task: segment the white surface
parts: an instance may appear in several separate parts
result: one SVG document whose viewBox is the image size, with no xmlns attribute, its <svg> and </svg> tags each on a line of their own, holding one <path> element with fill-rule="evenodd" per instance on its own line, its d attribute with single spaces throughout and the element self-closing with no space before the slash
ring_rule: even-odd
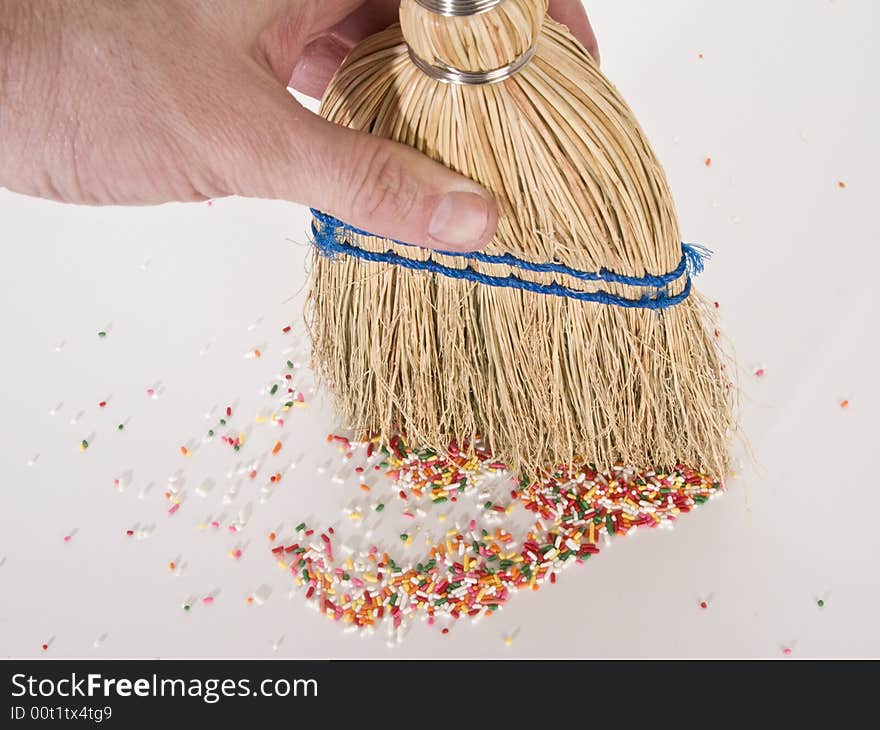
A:
<svg viewBox="0 0 880 730">
<path fill-rule="evenodd" d="M 336 524 L 357 486 L 334 484 L 314 468 L 337 454 L 324 440 L 333 419 L 319 404 L 289 413 L 279 465 L 306 455 L 269 503 L 257 504 L 256 485 L 246 481 L 233 507 L 221 505 L 231 467 L 270 448 L 279 430 L 253 421 L 270 404 L 265 392 L 295 337 L 280 332 L 291 321 L 300 340 L 307 214 L 295 205 L 240 200 L 150 209 L 93 209 L 62 206 L 0 192 L 2 326 L 0 538 L 0 656 L 546 656 L 777 656 L 790 645 L 794 656 L 879 656 L 880 532 L 876 526 L 877 353 L 876 288 L 880 266 L 876 171 L 880 166 L 874 32 L 880 24 L 880 5 L 869 0 L 787 0 L 732 2 L 594 0 L 589 6 L 602 48 L 604 66 L 638 114 L 671 178 L 686 240 L 702 241 L 717 252 L 698 286 L 721 303 L 726 334 L 733 340 L 743 370 L 744 426 L 755 456 L 723 498 L 684 518 L 676 530 L 620 540 L 589 565 L 572 568 L 538 594 L 519 595 L 490 622 L 457 625 L 445 638 L 419 623 L 399 649 L 388 649 L 379 635 L 358 640 L 287 595 L 289 578 L 270 558 L 266 533 L 307 516 Z M 241 459 L 216 440 L 184 459 L 178 447 L 197 442 L 212 424 L 203 413 L 229 405 L 252 432 Z M 194 527 L 208 516 L 250 504 L 254 514 L 242 535 L 207 534 Z M 180 469 L 188 497 L 176 516 L 166 517 L 165 484 Z M 215 605 L 183 613 L 182 602 L 220 588 Z M 264 606 L 247 606 L 245 597 L 264 582 L 275 589 Z M 124 530 L 156 523 L 149 540 L 127 539 Z M 188 565 L 182 577 L 171 576 L 167 562 L 179 557 Z M 112 481 L 131 469 L 132 484 L 120 494 Z M 226 553 L 240 541 L 247 544 L 243 559 L 233 562 Z M 194 491 L 208 477 L 217 485 L 202 499 Z M 152 401 L 144 391 L 161 380 L 163 397 Z M 259 361 L 242 356 L 256 345 L 265 353 Z M 767 368 L 763 379 L 751 375 L 756 363 Z M 509 648 L 501 636 L 519 630 Z M 113 324 L 106 340 L 95 334 Z"/>
</svg>

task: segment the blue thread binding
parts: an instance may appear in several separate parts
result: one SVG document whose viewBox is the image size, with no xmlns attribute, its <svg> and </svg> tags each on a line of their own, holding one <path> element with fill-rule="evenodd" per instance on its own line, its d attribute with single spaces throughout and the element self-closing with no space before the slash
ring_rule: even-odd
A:
<svg viewBox="0 0 880 730">
<path fill-rule="evenodd" d="M 484 285 L 519 289 L 532 292 L 621 307 L 660 310 L 679 304 L 690 295 L 692 284 L 691 279 L 703 271 L 704 261 L 711 256 L 711 251 L 699 245 L 682 243 L 682 259 L 675 270 L 666 274 L 637 277 L 622 275 L 603 268 L 598 272 L 580 271 L 555 262 L 539 263 L 526 261 L 510 254 L 496 255 L 474 252 L 469 253 L 437 251 L 442 254 L 490 264 L 501 264 L 528 271 L 559 274 L 585 281 L 602 281 L 657 290 L 654 296 L 644 295 L 638 299 L 630 299 L 606 292 L 584 292 L 571 289 L 556 282 L 546 284 L 525 280 L 512 273 L 506 277 L 493 276 L 476 271 L 469 266 L 463 269 L 449 267 L 431 259 L 422 261 L 406 258 L 391 251 L 381 252 L 368 251 L 343 241 L 340 234 L 349 233 L 372 237 L 376 235 L 350 225 L 312 208 L 313 217 L 312 230 L 316 247 L 326 256 L 346 255 L 363 260 L 401 266 L 412 270 L 431 272 L 455 279 L 473 281 Z M 667 285 L 679 279 L 683 275 L 687 276 L 685 287 L 678 295 L 667 294 Z M 386 239 L 395 244 L 413 245 L 391 239 Z"/>
</svg>

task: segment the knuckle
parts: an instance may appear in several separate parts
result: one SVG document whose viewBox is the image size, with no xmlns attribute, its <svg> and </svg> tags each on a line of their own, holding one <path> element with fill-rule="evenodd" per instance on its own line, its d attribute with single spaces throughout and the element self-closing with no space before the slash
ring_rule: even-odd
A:
<svg viewBox="0 0 880 730">
<path fill-rule="evenodd" d="M 361 218 L 367 219 L 379 216 L 393 220 L 400 220 L 409 216 L 415 207 L 419 198 L 418 186 L 413 176 L 409 174 L 401 157 L 389 145 L 375 145 L 370 151 L 361 154 L 356 165 L 352 182 L 350 203 L 353 214 Z"/>
</svg>

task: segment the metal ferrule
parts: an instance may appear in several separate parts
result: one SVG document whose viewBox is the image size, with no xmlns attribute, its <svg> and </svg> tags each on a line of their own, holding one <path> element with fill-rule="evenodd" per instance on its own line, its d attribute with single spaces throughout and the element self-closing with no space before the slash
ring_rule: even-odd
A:
<svg viewBox="0 0 880 730">
<path fill-rule="evenodd" d="M 491 11 L 506 0 L 415 0 L 419 6 L 433 13 L 448 17 L 462 17 L 476 15 Z"/>
<path fill-rule="evenodd" d="M 455 69 L 438 61 L 431 63 L 420 57 L 410 48 L 408 48 L 410 59 L 421 71 L 433 79 L 444 83 L 469 86 L 474 86 L 498 83 L 513 77 L 529 63 L 537 50 L 537 43 L 518 58 L 509 64 L 496 69 L 484 72 L 471 72 Z"/>
</svg>

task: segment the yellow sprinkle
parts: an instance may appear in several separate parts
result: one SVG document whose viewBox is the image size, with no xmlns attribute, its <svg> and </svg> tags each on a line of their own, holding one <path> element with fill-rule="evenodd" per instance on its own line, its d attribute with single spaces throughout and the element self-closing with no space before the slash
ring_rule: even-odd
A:
<svg viewBox="0 0 880 730">
<path fill-rule="evenodd" d="M 445 522 L 447 518 L 446 515 L 439 515 L 437 519 L 438 519 L 439 522 Z"/>
<path fill-rule="evenodd" d="M 256 417 L 256 423 L 257 423 L 261 424 L 266 422 L 266 417 L 261 415 Z M 274 420 L 274 415 L 273 418 Z"/>
<path fill-rule="evenodd" d="M 513 640 L 511 636 L 507 636 L 509 637 L 505 637 L 504 641 L 506 646 L 511 646 L 513 642 Z"/>
</svg>

